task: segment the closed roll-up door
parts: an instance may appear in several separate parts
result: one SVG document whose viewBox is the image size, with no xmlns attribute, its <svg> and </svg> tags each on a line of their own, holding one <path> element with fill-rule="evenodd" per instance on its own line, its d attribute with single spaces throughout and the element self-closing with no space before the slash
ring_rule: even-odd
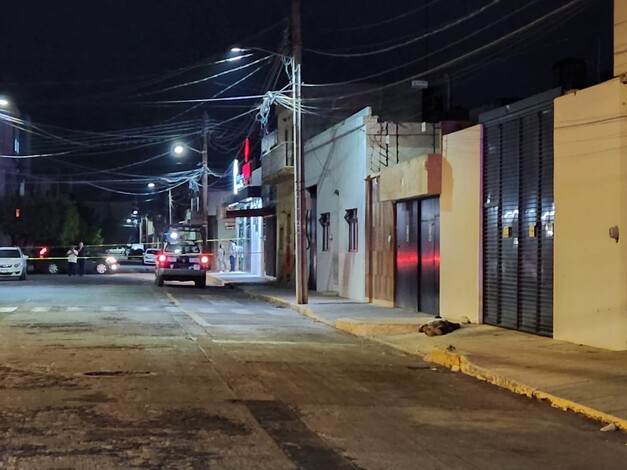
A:
<svg viewBox="0 0 627 470">
<path fill-rule="evenodd" d="M 483 316 L 486 323 L 551 337 L 553 329 L 553 222 L 554 216 L 553 183 L 553 99 L 484 122 L 483 225 Z"/>
</svg>

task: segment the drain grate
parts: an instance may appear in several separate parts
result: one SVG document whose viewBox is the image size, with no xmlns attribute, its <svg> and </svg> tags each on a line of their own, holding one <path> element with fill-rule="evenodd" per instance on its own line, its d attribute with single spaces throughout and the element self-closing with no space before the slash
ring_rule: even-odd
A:
<svg viewBox="0 0 627 470">
<path fill-rule="evenodd" d="M 110 371 L 104 370 L 102 371 L 91 371 L 83 372 L 82 376 L 83 375 L 89 377 L 110 377 L 133 376 L 150 376 L 155 374 L 147 371 L 128 371 L 118 370 Z"/>
</svg>

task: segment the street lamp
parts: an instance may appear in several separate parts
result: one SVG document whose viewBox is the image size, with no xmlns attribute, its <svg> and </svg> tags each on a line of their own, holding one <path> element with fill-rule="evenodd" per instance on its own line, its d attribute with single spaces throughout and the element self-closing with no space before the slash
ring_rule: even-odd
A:
<svg viewBox="0 0 627 470">
<path fill-rule="evenodd" d="M 7 99 L 3 97 L 0 97 L 0 106 L 3 107 L 9 107 L 10 103 L 11 102 Z"/>
<path fill-rule="evenodd" d="M 301 72 L 302 50 L 300 7 L 300 0 L 291 0 L 291 15 L 290 19 L 292 44 L 291 69 L 291 79 L 293 103 L 293 110 L 292 114 L 293 126 L 294 187 L 295 229 L 296 299 L 298 304 L 308 304 L 308 286 L 305 278 L 307 271 L 307 265 L 306 252 L 307 248 L 306 233 L 306 201 L 304 184 L 305 176 L 302 136 L 302 79 Z M 285 55 L 255 47 L 246 49 L 234 46 L 230 51 L 234 53 L 245 52 L 249 50 L 256 50 L 278 56 L 284 59 L 289 59 Z M 242 56 L 231 58 L 237 60 Z"/>
<path fill-rule="evenodd" d="M 148 183 L 147 187 L 151 189 L 155 188 L 155 186 L 156 186 L 154 182 L 149 182 L 151 183 Z"/>
<path fill-rule="evenodd" d="M 202 216 L 203 238 L 203 250 L 206 250 L 206 241 L 208 237 L 208 225 L 207 221 L 208 207 L 208 177 L 209 173 L 208 162 L 208 116 L 205 111 L 203 114 L 203 121 L 204 123 L 202 135 L 203 139 L 203 145 L 201 151 L 180 143 L 175 143 L 172 148 L 172 152 L 175 156 L 179 157 L 184 155 L 188 149 L 201 154 L 202 158 Z"/>
<path fill-rule="evenodd" d="M 186 152 L 186 146 L 185 146 L 182 144 L 175 144 L 172 149 L 172 153 L 176 156 L 183 156 Z"/>
</svg>

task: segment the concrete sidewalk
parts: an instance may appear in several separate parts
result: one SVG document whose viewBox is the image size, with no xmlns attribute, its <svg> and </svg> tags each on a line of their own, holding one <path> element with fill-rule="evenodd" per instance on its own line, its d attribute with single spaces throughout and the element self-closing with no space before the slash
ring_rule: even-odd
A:
<svg viewBox="0 0 627 470">
<path fill-rule="evenodd" d="M 462 329 L 441 337 L 429 337 L 417 331 L 420 324 L 433 320 L 432 316 L 409 312 L 401 309 L 380 307 L 337 297 L 326 297 L 311 291 L 308 305 L 297 305 L 293 290 L 276 286 L 260 277 L 244 273 L 210 273 L 209 278 L 214 285 L 230 285 L 244 291 L 252 296 L 289 307 L 318 321 L 355 335 L 366 337 L 408 353 L 510 390 L 516 393 L 547 401 L 556 407 L 577 412 L 604 423 L 612 423 L 618 428 L 627 431 L 627 351 L 619 352 L 607 351 L 486 325 L 463 325 Z"/>
</svg>

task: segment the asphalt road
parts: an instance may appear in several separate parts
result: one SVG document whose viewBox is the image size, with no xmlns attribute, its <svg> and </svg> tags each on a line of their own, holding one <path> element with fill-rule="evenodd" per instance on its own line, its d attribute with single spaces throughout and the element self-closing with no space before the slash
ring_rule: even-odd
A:
<svg viewBox="0 0 627 470">
<path fill-rule="evenodd" d="M 623 469 L 627 460 L 627 437 L 621 433 L 601 433 L 599 424 L 429 364 L 374 343 L 339 332 L 287 310 L 247 297 L 233 289 L 214 287 L 198 290 L 191 285 L 171 284 L 162 289 L 153 285 L 151 274 L 123 274 L 70 278 L 66 276 L 32 275 L 26 282 L 0 281 L 0 468 L 38 469 L 53 468 L 388 469 Z"/>
</svg>

